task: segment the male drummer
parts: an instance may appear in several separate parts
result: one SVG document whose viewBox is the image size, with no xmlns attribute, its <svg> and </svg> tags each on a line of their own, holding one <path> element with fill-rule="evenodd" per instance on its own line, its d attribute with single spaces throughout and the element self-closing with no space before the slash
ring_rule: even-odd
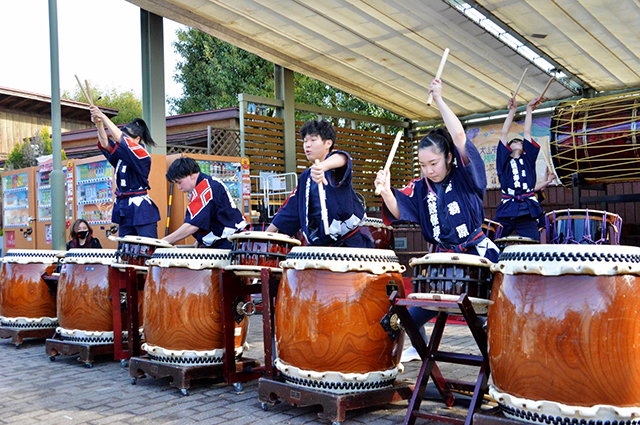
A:
<svg viewBox="0 0 640 425">
<path fill-rule="evenodd" d="M 173 243 L 192 235 L 197 239 L 197 246 L 204 248 L 231 249 L 231 242 L 226 238 L 245 227 L 246 223 L 240 211 L 236 206 L 226 186 L 219 180 L 201 172 L 198 163 L 191 158 L 181 157 L 172 163 L 166 174 L 167 180 L 176 184 L 182 192 L 189 193 L 189 201 L 184 224 L 174 232 L 163 238 L 166 242 Z"/>
<path fill-rule="evenodd" d="M 319 121 L 314 119 L 304 124 L 300 131 L 300 136 L 303 141 L 305 155 L 312 165 L 300 175 L 297 187 L 281 207 L 267 231 L 280 231 L 290 236 L 294 236 L 301 229 L 308 244 L 314 246 L 374 248 L 373 241 L 359 231 L 359 223 L 367 216 L 352 186 L 352 165 L 350 157 L 345 151 L 333 151 L 336 138 L 336 132 L 332 125 L 326 120 Z M 322 211 L 318 185 L 323 184 L 326 201 L 326 211 Z M 325 233 L 322 219 L 325 214 L 329 225 L 329 233 Z M 316 159 L 319 163 L 315 164 Z"/>
<path fill-rule="evenodd" d="M 537 176 L 536 171 L 536 161 L 541 147 L 531 138 L 532 113 L 541 102 L 541 98 L 535 98 L 527 104 L 525 117 L 523 138 L 513 138 L 507 144 L 509 130 L 517 109 L 516 99 L 512 96 L 508 103 L 509 112 L 502 129 L 497 151 L 496 166 L 502 193 L 502 199 L 497 209 L 495 220 L 503 225 L 502 236 L 506 237 L 514 231 L 520 236 L 540 241 L 539 220 L 543 214 L 536 193 L 547 187 L 553 180 L 555 176 L 547 171 L 544 181 L 536 185 Z"/>
</svg>

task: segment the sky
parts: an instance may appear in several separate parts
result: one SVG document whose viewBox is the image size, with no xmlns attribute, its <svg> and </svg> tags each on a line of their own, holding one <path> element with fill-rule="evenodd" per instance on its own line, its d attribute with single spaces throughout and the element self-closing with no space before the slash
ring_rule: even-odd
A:
<svg viewBox="0 0 640 425">
<path fill-rule="evenodd" d="M 140 36 L 140 8 L 123 0 L 57 0 L 59 51 L 60 89 L 75 93 L 77 85 L 74 75 L 101 89 L 132 90 L 141 98 L 142 94 Z M 51 96 L 50 48 L 49 33 L 48 0 L 0 0 L 0 87 L 22 90 Z M 175 53 L 171 43 L 176 39 L 175 30 L 186 27 L 165 18 L 164 23 L 165 96 L 178 97 L 182 92 L 182 86 L 173 81 L 173 74 L 180 56 Z"/>
</svg>

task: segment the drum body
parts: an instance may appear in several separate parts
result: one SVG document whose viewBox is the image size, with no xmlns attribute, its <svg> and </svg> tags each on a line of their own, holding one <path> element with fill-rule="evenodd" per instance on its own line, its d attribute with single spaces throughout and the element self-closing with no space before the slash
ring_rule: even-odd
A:
<svg viewBox="0 0 640 425">
<path fill-rule="evenodd" d="M 154 361 L 186 365 L 197 365 L 222 363 L 223 345 L 220 286 L 220 270 L 229 264 L 229 250 L 201 249 L 167 249 L 161 248 L 156 250 L 152 258 L 148 262 L 149 267 L 144 294 L 144 330 L 146 342 L 142 347 Z M 236 354 L 242 354 L 242 345 L 246 338 L 249 320 L 246 315 L 240 324 L 236 324 L 235 339 Z"/>
<path fill-rule="evenodd" d="M 592 244 L 601 245 L 605 244 L 614 245 L 619 245 L 620 241 L 620 232 L 622 224 L 622 218 L 616 214 L 604 211 L 581 209 L 569 209 L 549 212 L 545 215 L 546 227 L 549 243 L 554 244 Z"/>
<path fill-rule="evenodd" d="M 0 277 L 0 322 L 3 327 L 19 329 L 39 329 L 50 328 L 54 330 L 57 325 L 56 310 L 56 298 L 41 277 L 43 273 L 52 274 L 59 259 L 64 256 L 65 251 L 42 250 L 9 250 L 3 259 Z"/>
<path fill-rule="evenodd" d="M 582 100 L 557 107 L 551 123 L 551 149 L 555 170 L 563 185 L 569 188 L 572 184 L 572 175 L 577 172 L 583 180 L 590 184 L 631 181 L 640 179 L 640 168 L 638 164 L 640 156 L 640 146 L 636 138 L 638 116 L 639 96 L 635 95 L 614 99 L 608 98 L 602 99 Z"/>
<path fill-rule="evenodd" d="M 59 324 L 58 332 L 64 340 L 87 343 L 113 343 L 113 312 L 111 300 L 112 295 L 109 280 L 109 265 L 116 261 L 116 250 L 104 249 L 72 249 L 66 253 L 58 284 L 57 309 Z"/>
<path fill-rule="evenodd" d="M 284 260 L 289 252 L 293 247 L 301 244 L 299 240 L 295 239 L 283 234 L 267 232 L 252 231 L 233 234 L 228 238 L 232 243 L 232 248 L 230 254 L 230 264 L 226 269 L 232 271 L 238 275 L 244 276 L 259 277 L 262 268 L 269 268 L 276 273 L 280 273 L 283 271 L 279 267 L 279 263 Z"/>
<path fill-rule="evenodd" d="M 137 266 L 145 266 L 146 260 L 150 259 L 157 248 L 169 248 L 173 246 L 167 242 L 157 239 L 145 237 L 128 235 L 123 237 L 111 238 L 119 243 L 116 253 L 120 263 Z"/>
<path fill-rule="evenodd" d="M 395 248 L 395 244 L 393 231 L 393 227 L 385 225 L 382 219 L 374 218 L 366 218 L 360 225 L 360 231 L 365 235 L 370 237 L 374 243 L 374 248 L 379 249 L 388 249 L 392 250 Z"/>
<path fill-rule="evenodd" d="M 492 241 L 496 241 L 497 239 L 501 237 L 503 228 L 502 224 L 485 218 L 481 226 L 485 235 Z"/>
<path fill-rule="evenodd" d="M 498 401 L 507 416 L 536 423 L 582 423 L 594 425 L 604 423 L 622 423 L 640 416 L 640 357 L 640 316 L 637 311 L 640 300 L 640 248 L 625 246 L 555 245 L 509 246 L 501 255 L 499 263 L 493 267 L 495 275 L 491 298 L 493 302 L 488 317 L 488 345 L 493 384 L 490 393 Z"/>
<path fill-rule="evenodd" d="M 276 367 L 281 371 L 288 382 L 300 386 L 338 393 L 354 392 L 372 390 L 392 385 L 397 374 L 403 343 L 402 332 L 396 340 L 391 339 L 380 323 L 391 307 L 387 290 L 391 286 L 403 296 L 402 274 L 403 269 L 393 251 L 387 250 L 342 248 L 300 247 L 293 249 L 282 264 L 283 274 L 278 292 L 275 309 L 275 326 L 277 354 Z"/>
<path fill-rule="evenodd" d="M 435 300 L 457 300 L 462 293 L 468 295 L 477 314 L 485 314 L 488 308 L 493 276 L 490 269 L 493 263 L 485 258 L 474 255 L 453 253 L 432 253 L 419 258 L 412 258 L 409 263 L 415 272 L 412 279 L 413 291 L 408 298 Z M 460 309 L 444 309 L 449 312 L 461 314 Z"/>
<path fill-rule="evenodd" d="M 518 245 L 533 245 L 540 244 L 540 241 L 533 239 L 525 237 L 519 236 L 507 236 L 507 237 L 495 239 L 495 243 L 502 252 L 507 246 Z"/>
</svg>

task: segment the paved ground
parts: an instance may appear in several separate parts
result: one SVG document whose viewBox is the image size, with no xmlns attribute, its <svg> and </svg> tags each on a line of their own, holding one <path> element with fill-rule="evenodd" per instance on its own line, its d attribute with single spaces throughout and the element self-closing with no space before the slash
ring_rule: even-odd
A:
<svg viewBox="0 0 640 425">
<path fill-rule="evenodd" d="M 45 354 L 44 340 L 27 340 L 18 350 L 8 340 L 0 340 L 0 359 L 2 366 L 0 377 L 0 423 L 15 424 L 261 424 L 329 424 L 328 420 L 319 418 L 320 407 L 296 408 L 282 402 L 265 412 L 257 398 L 258 381 L 246 383 L 242 392 L 237 393 L 234 387 L 207 380 L 193 382 L 186 398 L 177 389 L 170 386 L 167 379 L 154 380 L 148 378 L 140 380 L 137 385 L 131 385 L 128 368 L 123 368 L 120 363 L 107 358 L 96 361 L 92 369 L 85 368 L 73 357 L 59 357 L 52 363 Z M 345 424 L 388 425 L 402 423 L 407 410 L 407 400 L 375 408 L 348 411 Z M 467 326 L 448 325 L 442 343 L 443 349 L 468 353 L 478 353 Z M 262 316 L 256 315 L 252 319 L 248 340 L 250 348 L 245 356 L 263 360 L 262 329 Z M 444 377 L 475 381 L 477 368 L 444 364 L 440 364 Z M 446 409 L 443 403 L 437 400 L 425 400 L 423 408 L 455 415 L 467 414 L 463 405 L 456 409 Z M 403 381 L 414 383 L 420 362 L 405 363 L 405 372 L 398 377 Z"/>
</svg>

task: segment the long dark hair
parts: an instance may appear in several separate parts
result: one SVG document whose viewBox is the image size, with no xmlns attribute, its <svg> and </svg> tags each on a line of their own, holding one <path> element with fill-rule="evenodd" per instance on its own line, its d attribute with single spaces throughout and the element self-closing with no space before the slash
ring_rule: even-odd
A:
<svg viewBox="0 0 640 425">
<path fill-rule="evenodd" d="M 70 236 L 71 240 L 70 247 L 73 248 L 77 248 L 81 247 L 78 235 L 78 228 L 81 223 L 83 223 L 87 226 L 88 234 L 85 240 L 84 246 L 90 247 L 92 241 L 93 229 L 85 219 L 80 218 L 75 221 L 71 227 L 70 232 Z"/>
<path fill-rule="evenodd" d="M 453 162 L 454 152 L 454 145 L 452 137 L 446 128 L 441 127 L 433 130 L 421 139 L 418 146 L 418 152 L 423 149 L 432 148 L 437 153 L 443 153 L 446 162 L 451 154 Z M 447 168 L 449 171 L 451 162 L 447 163 Z"/>
<path fill-rule="evenodd" d="M 121 128 L 121 131 L 127 135 L 133 138 L 140 137 L 141 140 L 145 145 L 156 146 L 156 144 L 152 138 L 149 130 L 147 125 L 144 120 L 139 118 L 135 118 L 131 123 L 127 124 Z"/>
</svg>

